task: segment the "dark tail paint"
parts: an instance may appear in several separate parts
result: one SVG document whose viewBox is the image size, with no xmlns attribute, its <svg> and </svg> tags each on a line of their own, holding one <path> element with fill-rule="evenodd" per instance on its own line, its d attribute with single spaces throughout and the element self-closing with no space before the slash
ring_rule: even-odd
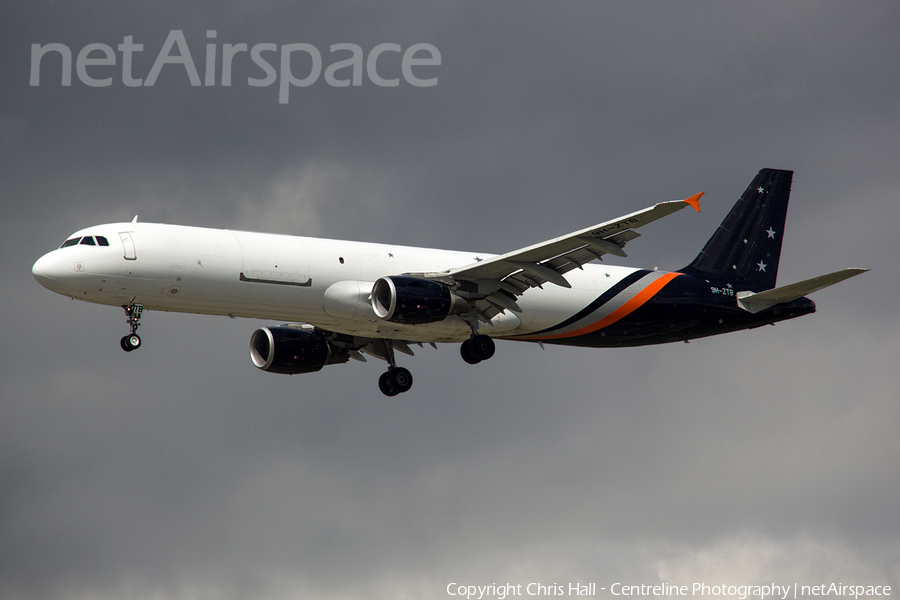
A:
<svg viewBox="0 0 900 600">
<path fill-rule="evenodd" d="M 793 171 L 769 169 L 763 169 L 757 175 L 695 260 L 679 272 L 703 279 L 712 279 L 725 283 L 735 283 L 765 289 L 775 288 Z"/>
</svg>

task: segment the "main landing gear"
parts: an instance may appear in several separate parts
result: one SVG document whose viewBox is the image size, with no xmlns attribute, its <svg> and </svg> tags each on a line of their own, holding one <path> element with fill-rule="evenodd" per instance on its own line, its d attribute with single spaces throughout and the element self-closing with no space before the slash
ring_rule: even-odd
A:
<svg viewBox="0 0 900 600">
<path fill-rule="evenodd" d="M 378 382 L 380 390 L 387 396 L 394 396 L 407 391 L 411 388 L 413 381 L 410 371 L 402 367 L 393 367 L 381 375 Z"/>
<path fill-rule="evenodd" d="M 396 365 L 393 343 L 391 340 L 384 340 L 384 351 L 383 356 L 387 361 L 389 365 L 388 371 L 380 376 L 378 384 L 381 392 L 390 397 L 409 391 L 412 387 L 413 379 L 409 370 Z M 462 357 L 468 364 L 476 364 L 493 356 L 495 352 L 495 344 L 492 338 L 486 335 L 473 333 L 472 337 L 461 344 L 460 351 Z M 379 351 L 379 357 L 383 354 Z"/>
<path fill-rule="evenodd" d="M 123 337 L 120 342 L 121 347 L 124 351 L 129 352 L 135 350 L 141 346 L 141 338 L 137 335 L 136 331 L 140 325 L 140 320 L 142 313 L 144 307 L 140 304 L 131 304 L 133 305 L 123 306 L 127 317 L 127 322 L 131 329 L 131 333 Z"/>
<path fill-rule="evenodd" d="M 379 379 L 379 389 L 387 396 L 392 397 L 410 390 L 413 383 L 413 379 L 410 371 L 402 367 L 397 367 L 394 353 L 393 344 L 389 339 L 385 341 L 386 356 L 389 366 L 388 371 L 382 374 Z"/>
<path fill-rule="evenodd" d="M 477 364 L 492 357 L 495 351 L 495 345 L 493 341 L 489 336 L 481 334 L 474 334 L 471 338 L 462 343 L 460 349 L 460 353 L 464 361 L 469 364 Z"/>
</svg>

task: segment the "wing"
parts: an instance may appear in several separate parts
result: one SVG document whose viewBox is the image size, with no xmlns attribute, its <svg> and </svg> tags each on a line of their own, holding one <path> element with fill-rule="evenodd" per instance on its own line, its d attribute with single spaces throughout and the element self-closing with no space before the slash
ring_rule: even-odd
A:
<svg viewBox="0 0 900 600">
<path fill-rule="evenodd" d="M 487 321 L 505 310 L 522 312 L 515 299 L 529 289 L 549 282 L 564 287 L 571 287 L 564 274 L 606 254 L 625 257 L 624 244 L 640 235 L 635 229 L 691 205 L 698 213 L 700 193 L 684 200 L 664 202 L 640 211 L 519 250 L 440 273 L 422 274 L 427 277 L 458 286 L 459 291 L 475 301 L 479 317 Z"/>
</svg>

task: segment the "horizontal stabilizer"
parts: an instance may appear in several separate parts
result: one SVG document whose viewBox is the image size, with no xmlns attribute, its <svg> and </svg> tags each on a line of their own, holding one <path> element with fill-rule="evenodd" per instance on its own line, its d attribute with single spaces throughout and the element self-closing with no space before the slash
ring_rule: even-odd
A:
<svg viewBox="0 0 900 600">
<path fill-rule="evenodd" d="M 754 314 L 774 305 L 793 301 L 812 293 L 867 271 L 869 269 L 855 268 L 849 268 L 843 270 L 813 278 L 785 286 L 757 293 L 747 291 L 737 292 L 737 303 L 743 309 Z"/>
</svg>

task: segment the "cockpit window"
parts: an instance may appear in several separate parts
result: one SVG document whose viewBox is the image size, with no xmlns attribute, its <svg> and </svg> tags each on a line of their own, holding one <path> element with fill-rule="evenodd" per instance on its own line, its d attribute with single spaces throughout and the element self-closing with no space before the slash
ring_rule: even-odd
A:
<svg viewBox="0 0 900 600">
<path fill-rule="evenodd" d="M 66 240 L 59 248 L 64 248 L 74 246 L 79 244 L 92 246 L 96 245 L 109 247 L 109 243 L 107 238 L 103 236 L 85 236 L 83 237 L 77 237 Z"/>
</svg>

